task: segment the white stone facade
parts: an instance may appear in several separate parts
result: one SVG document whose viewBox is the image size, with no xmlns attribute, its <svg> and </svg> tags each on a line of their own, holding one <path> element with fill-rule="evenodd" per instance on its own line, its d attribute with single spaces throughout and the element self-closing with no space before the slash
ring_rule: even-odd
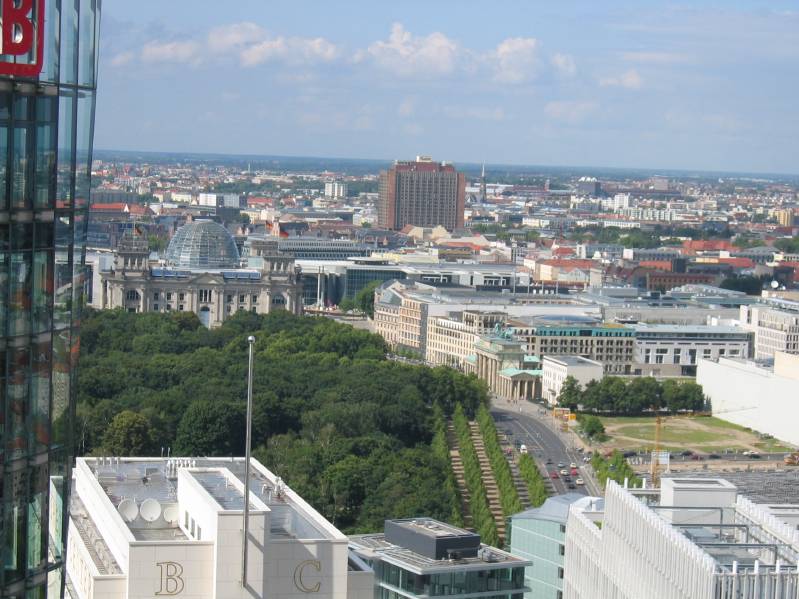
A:
<svg viewBox="0 0 799 599">
<path fill-rule="evenodd" d="M 774 369 L 753 362 L 728 359 L 710 360 L 700 360 L 697 372 L 697 383 L 701 385 L 705 394 L 710 400 L 714 416 L 773 436 L 785 442 L 799 446 L 799 428 L 796 424 L 799 420 L 799 356 L 785 353 L 776 352 Z"/>
<path fill-rule="evenodd" d="M 755 344 L 754 359 L 763 360 L 773 358 L 775 352 L 780 351 L 795 354 L 799 353 L 799 302 L 784 301 L 787 309 L 781 309 L 760 305 L 740 306 L 740 318 L 742 325 L 755 332 Z"/>
<path fill-rule="evenodd" d="M 799 592 L 799 575 L 795 559 L 799 544 L 799 532 L 774 516 L 770 510 L 736 494 L 735 487 L 721 479 L 666 479 L 663 486 L 685 487 L 671 495 L 676 503 L 671 503 L 667 493 L 630 491 L 610 481 L 606 490 L 604 515 L 571 508 L 567 525 L 564 570 L 564 599 L 702 599 L 734 598 L 739 599 L 793 599 Z M 715 487 L 721 492 L 708 492 Z"/>
<path fill-rule="evenodd" d="M 583 387 L 592 380 L 600 381 L 603 377 L 604 367 L 602 363 L 577 356 L 544 356 L 542 363 L 542 398 L 548 402 L 550 406 L 555 406 L 566 378 L 571 376 Z"/>
<path fill-rule="evenodd" d="M 156 599 L 166 596 L 184 599 L 303 599 L 372 599 L 373 573 L 362 561 L 352 567 L 347 538 L 257 461 L 252 461 L 246 589 L 242 584 L 243 459 L 78 459 L 74 474 L 73 497 L 69 515 L 70 543 L 67 561 L 70 595 L 75 599 Z"/>
</svg>

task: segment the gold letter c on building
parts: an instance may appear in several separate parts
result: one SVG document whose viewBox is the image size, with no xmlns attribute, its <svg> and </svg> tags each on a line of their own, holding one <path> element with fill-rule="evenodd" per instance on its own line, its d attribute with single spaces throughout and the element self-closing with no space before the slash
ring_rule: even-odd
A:
<svg viewBox="0 0 799 599">
<path fill-rule="evenodd" d="M 317 572 L 321 572 L 321 563 L 316 560 L 305 560 L 297 566 L 294 572 L 294 584 L 297 589 L 305 593 L 315 593 L 319 592 L 321 586 L 321 582 L 317 582 L 312 586 L 307 586 L 303 580 L 303 575 L 304 569 L 308 566 L 313 567 Z"/>
</svg>

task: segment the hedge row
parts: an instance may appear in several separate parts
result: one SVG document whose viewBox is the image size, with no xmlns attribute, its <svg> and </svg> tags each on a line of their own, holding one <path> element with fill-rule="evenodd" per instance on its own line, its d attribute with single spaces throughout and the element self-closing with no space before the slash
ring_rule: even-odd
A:
<svg viewBox="0 0 799 599">
<path fill-rule="evenodd" d="M 510 466 L 502 450 L 493 418 L 486 406 L 482 405 L 478 408 L 476 419 L 479 425 L 487 455 L 489 459 L 498 488 L 500 496 L 500 501 L 504 516 L 507 518 L 523 510 L 513 478 Z"/>
<path fill-rule="evenodd" d="M 454 525 L 459 526 L 465 526 L 461 509 L 460 494 L 451 464 L 450 457 L 450 451 L 447 438 L 447 429 L 446 420 L 442 409 L 437 404 L 434 406 L 433 425 L 434 433 L 431 445 L 434 455 L 438 458 L 442 460 L 447 464 L 446 473 L 444 484 L 448 494 L 451 498 L 452 507 L 449 522 Z"/>
<path fill-rule="evenodd" d="M 499 546 L 499 538 L 494 519 L 489 507 L 486 490 L 482 481 L 480 464 L 472 441 L 468 420 L 460 404 L 457 404 L 453 414 L 453 423 L 458 439 L 460 450 L 460 455 L 464 468 L 464 476 L 470 495 L 470 509 L 474 527 L 481 536 L 484 543 L 494 546 Z"/>
<path fill-rule="evenodd" d="M 533 507 L 538 507 L 543 504 L 547 497 L 546 485 L 540 471 L 536 465 L 534 459 L 528 454 L 521 454 L 519 461 L 519 468 L 521 476 L 527 486 L 531 503 Z"/>
</svg>

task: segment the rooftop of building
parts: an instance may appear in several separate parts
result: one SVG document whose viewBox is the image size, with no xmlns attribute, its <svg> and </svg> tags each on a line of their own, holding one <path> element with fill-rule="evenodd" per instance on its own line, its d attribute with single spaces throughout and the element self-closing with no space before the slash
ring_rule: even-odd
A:
<svg viewBox="0 0 799 599">
<path fill-rule="evenodd" d="M 751 333 L 740 327 L 730 326 L 696 325 L 692 324 L 683 325 L 679 324 L 660 324 L 639 323 L 632 325 L 639 335 L 643 333 L 674 334 L 697 334 L 708 335 L 706 334 L 747 335 Z"/>
<path fill-rule="evenodd" d="M 118 524 L 127 528 L 136 541 L 164 540 L 179 541 L 188 540 L 179 525 L 178 484 L 196 484 L 216 503 L 219 512 L 243 510 L 244 458 L 101 458 L 78 458 L 76 469 L 80 475 L 87 475 L 98 484 L 109 510 L 119 514 Z M 270 535 L 274 538 L 301 539 L 345 539 L 342 534 L 275 475 L 253 459 L 250 471 L 250 509 L 270 512 Z"/>
<path fill-rule="evenodd" d="M 572 505 L 578 506 L 578 508 L 590 511 L 603 511 L 604 507 L 604 499 L 597 497 L 589 497 L 585 495 L 577 493 L 567 493 L 549 497 L 541 506 L 534 508 L 530 508 L 516 514 L 511 517 L 512 521 L 530 519 L 551 521 L 565 524 L 568 518 L 569 511 Z"/>
<path fill-rule="evenodd" d="M 240 256 L 235 242 L 230 232 L 220 224 L 209 220 L 196 220 L 181 227 L 176 231 L 170 242 L 166 252 L 166 260 L 169 265 L 184 268 L 236 268 L 239 264 Z"/>
<path fill-rule="evenodd" d="M 756 568 L 763 570 L 795 569 L 799 563 L 799 531 L 774 515 L 771 507 L 761 506 L 740 494 L 736 486 L 723 478 L 682 476 L 662 479 L 659 492 L 639 494 L 634 490 L 623 490 L 618 485 L 609 484 L 608 491 L 639 511 L 642 500 L 646 505 L 646 519 L 657 518 L 711 559 L 717 571 L 728 572 Z"/>
<path fill-rule="evenodd" d="M 544 358 L 544 362 L 554 362 L 558 364 L 571 367 L 580 366 L 594 366 L 603 367 L 602 363 L 581 356 L 571 355 L 546 355 Z"/>
<path fill-rule="evenodd" d="M 367 560 L 380 560 L 420 575 L 426 575 L 468 570 L 485 570 L 528 566 L 532 563 L 500 549 L 481 543 L 479 534 L 429 518 L 413 518 L 415 519 L 388 520 L 383 533 L 350 536 L 350 547 Z"/>
</svg>

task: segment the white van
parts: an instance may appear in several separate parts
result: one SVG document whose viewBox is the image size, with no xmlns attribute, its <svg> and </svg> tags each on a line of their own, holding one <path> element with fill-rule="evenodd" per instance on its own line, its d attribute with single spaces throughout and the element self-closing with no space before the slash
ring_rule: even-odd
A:
<svg viewBox="0 0 799 599">
<path fill-rule="evenodd" d="M 519 450 L 521 455 L 522 454 L 527 454 L 528 452 L 527 446 L 525 444 L 521 444 Z"/>
</svg>

